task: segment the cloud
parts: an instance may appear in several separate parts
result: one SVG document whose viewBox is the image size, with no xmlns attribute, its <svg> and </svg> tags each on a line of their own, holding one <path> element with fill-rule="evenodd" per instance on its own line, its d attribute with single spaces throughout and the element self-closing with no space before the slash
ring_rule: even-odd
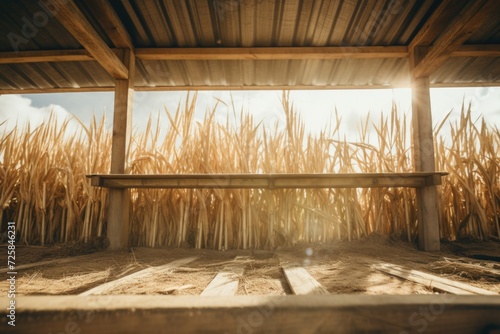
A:
<svg viewBox="0 0 500 334">
<path fill-rule="evenodd" d="M 0 95 L 0 125 L 1 123 L 0 132 L 9 132 L 15 128 L 24 129 L 29 125 L 31 130 L 45 122 L 51 113 L 55 116 L 58 124 L 62 124 L 62 122 L 72 116 L 66 109 L 56 104 L 51 104 L 41 107 L 36 107 L 32 105 L 32 99 L 18 95 Z M 76 120 L 73 120 L 67 125 L 75 130 L 80 126 Z"/>
<path fill-rule="evenodd" d="M 365 120 L 369 111 L 371 120 L 378 124 L 381 112 L 388 116 L 393 97 L 399 107 L 399 111 L 407 115 L 407 121 L 411 120 L 411 89 L 378 90 L 354 90 L 290 91 L 290 99 L 295 109 L 305 124 L 307 133 L 317 134 L 335 120 L 334 113 L 336 107 L 342 119 L 341 128 L 341 139 L 345 134 L 347 140 L 358 140 L 358 128 L 361 122 Z M 113 115 L 113 93 L 92 93 L 39 94 L 25 95 L 0 95 L 0 122 L 7 122 L 0 127 L 0 131 L 7 131 L 17 126 L 22 127 L 29 123 L 31 127 L 41 124 L 50 111 L 54 112 L 60 121 L 73 114 L 85 124 L 89 124 L 92 113 L 99 119 L 101 115 L 106 114 L 106 127 L 111 130 Z M 267 129 L 273 129 L 277 121 L 281 129 L 286 122 L 281 101 L 282 91 L 202 91 L 198 92 L 197 108 L 194 120 L 202 122 L 207 111 L 212 109 L 220 98 L 224 103 L 218 104 L 215 116 L 217 121 L 224 125 L 228 116 L 232 125 L 239 123 L 233 117 L 233 103 L 237 118 L 241 109 L 252 114 L 255 124 L 261 122 Z M 489 125 L 500 127 L 500 87 L 481 87 L 477 88 L 431 88 L 431 99 L 434 124 L 440 123 L 449 111 L 453 110 L 447 122 L 455 122 L 460 116 L 461 105 L 464 95 L 466 104 L 472 102 L 473 119 L 482 116 Z M 169 123 L 165 113 L 165 106 L 170 113 L 174 113 L 180 103 L 183 109 L 188 92 L 136 92 L 134 97 L 133 130 L 139 133 L 143 131 L 150 115 L 152 115 L 154 124 L 158 118 L 162 132 L 168 131 Z M 72 121 L 70 126 L 75 126 L 76 121 Z"/>
<path fill-rule="evenodd" d="M 439 122 L 443 119 L 445 114 L 451 112 L 446 125 L 443 129 L 446 132 L 450 125 L 454 124 L 460 120 L 461 112 L 463 103 L 466 110 L 471 104 L 471 115 L 473 120 L 482 119 L 489 125 L 493 127 L 500 127 L 500 87 L 479 87 L 475 88 L 435 88 L 431 90 L 432 106 L 434 123 Z"/>
</svg>

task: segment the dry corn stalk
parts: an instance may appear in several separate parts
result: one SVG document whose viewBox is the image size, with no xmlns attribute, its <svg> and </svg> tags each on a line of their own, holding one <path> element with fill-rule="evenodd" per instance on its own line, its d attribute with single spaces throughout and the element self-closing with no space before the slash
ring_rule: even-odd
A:
<svg viewBox="0 0 500 334">
<path fill-rule="evenodd" d="M 151 189 L 131 190 L 132 220 L 131 244 L 142 246 L 168 246 L 224 249 L 233 248 L 271 248 L 303 242 L 327 242 L 340 239 L 358 239 L 371 233 L 396 234 L 410 241 L 415 240 L 417 231 L 415 191 L 407 188 L 387 188 L 383 189 L 331 189 L 283 190 Z M 163 135 L 159 122 L 150 118 L 145 131 L 136 133 L 132 139 L 128 164 L 131 173 L 324 173 L 347 172 L 413 172 L 409 123 L 405 115 L 401 115 L 394 105 L 388 116 L 383 115 L 373 125 L 369 116 L 359 124 L 359 142 L 349 142 L 341 135 L 342 121 L 336 111 L 332 122 L 316 135 L 306 133 L 304 124 L 294 109 L 288 95 L 284 93 L 282 98 L 286 124 L 267 128 L 261 123 L 256 124 L 249 112 L 231 110 L 224 122 L 218 122 L 215 116 L 219 108 L 234 104 L 218 102 L 200 123 L 195 119 L 196 95 L 191 96 L 172 113 L 166 110 L 169 130 Z M 69 130 L 67 121 L 60 125 L 52 114 L 39 128 L 16 129 L 0 136 L 0 219 L 4 231 L 7 221 L 16 221 L 21 242 L 44 244 L 74 240 L 86 241 L 106 233 L 107 189 L 91 187 L 84 174 L 109 172 L 110 132 L 104 128 L 104 118 L 97 122 L 94 118 L 88 127 L 80 124 L 80 131 Z M 467 236 L 485 240 L 494 235 L 500 238 L 500 131 L 483 122 L 472 120 L 470 107 L 463 106 L 460 121 L 452 124 L 449 133 L 442 134 L 447 117 L 436 127 L 436 169 L 451 172 L 440 188 L 441 237 L 450 239 Z"/>
</svg>

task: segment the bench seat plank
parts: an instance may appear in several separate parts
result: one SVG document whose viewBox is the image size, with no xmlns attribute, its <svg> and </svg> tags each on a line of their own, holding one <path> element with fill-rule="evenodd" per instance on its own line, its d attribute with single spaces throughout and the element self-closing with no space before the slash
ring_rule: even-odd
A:
<svg viewBox="0 0 500 334">
<path fill-rule="evenodd" d="M 254 189 L 315 188 L 364 188 L 387 187 L 421 187 L 441 184 L 441 177 L 448 174 L 444 172 L 414 172 L 410 173 L 345 173 L 315 174 L 97 174 L 87 175 L 91 180 L 92 186 L 111 188 L 199 188 Z"/>
</svg>

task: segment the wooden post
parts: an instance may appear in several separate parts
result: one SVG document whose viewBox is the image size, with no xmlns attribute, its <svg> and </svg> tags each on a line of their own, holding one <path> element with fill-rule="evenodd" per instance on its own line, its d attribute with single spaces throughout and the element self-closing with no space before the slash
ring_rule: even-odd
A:
<svg viewBox="0 0 500 334">
<path fill-rule="evenodd" d="M 428 48 L 420 47 L 416 47 L 410 54 L 410 64 L 412 95 L 412 115 L 414 158 L 415 171 L 420 172 L 435 172 L 434 142 L 433 138 L 430 94 L 430 85 L 428 77 L 416 78 L 413 71 L 416 65 L 426 52 Z M 438 210 L 438 199 L 436 186 L 416 188 L 419 231 L 419 249 L 426 251 L 440 251 L 439 219 Z"/>
<path fill-rule="evenodd" d="M 128 173 L 126 164 L 131 128 L 131 124 L 133 104 L 135 57 L 133 52 L 127 48 L 119 51 L 119 57 L 128 69 L 128 79 L 115 79 L 115 92 L 112 141 L 111 163 L 110 174 L 123 174 Z M 109 198 L 107 234 L 110 243 L 110 249 L 114 250 L 128 247 L 129 231 L 129 191 L 126 189 L 109 189 Z"/>
</svg>

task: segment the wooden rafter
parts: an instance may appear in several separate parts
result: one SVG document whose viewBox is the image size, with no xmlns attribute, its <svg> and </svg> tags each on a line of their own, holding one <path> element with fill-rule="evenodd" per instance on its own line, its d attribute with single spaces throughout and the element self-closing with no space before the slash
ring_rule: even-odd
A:
<svg viewBox="0 0 500 334">
<path fill-rule="evenodd" d="M 431 74 L 450 57 L 452 53 L 456 50 L 476 31 L 490 18 L 500 11 L 500 5 L 498 1 L 494 0 L 479 0 L 468 2 L 464 9 L 454 18 L 452 22 L 430 47 L 427 43 L 431 40 L 430 36 L 436 32 L 430 32 L 426 34 L 418 35 L 414 42 L 410 43 L 410 59 L 417 48 L 428 47 L 421 59 L 418 63 L 412 64 L 413 69 L 412 73 L 414 77 L 427 77 Z M 434 19 L 433 15 L 430 20 Z"/>
<path fill-rule="evenodd" d="M 420 47 L 432 45 L 434 42 L 450 24 L 456 16 L 466 5 L 469 0 L 443 0 L 440 5 L 436 8 L 432 14 L 409 44 L 409 49 L 419 46 Z"/>
<path fill-rule="evenodd" d="M 85 17 L 73 0 L 50 0 L 50 4 L 52 8 L 58 8 L 52 12 L 60 22 L 72 35 L 101 65 L 108 73 L 116 79 L 128 79 L 128 70 L 120 60 L 106 44 Z"/>
<path fill-rule="evenodd" d="M 111 5 L 108 1 L 96 0 L 86 0 L 85 2 L 97 20 L 102 26 L 113 43 L 118 48 L 123 48 L 134 49 L 134 45 L 128 32 Z"/>
</svg>

